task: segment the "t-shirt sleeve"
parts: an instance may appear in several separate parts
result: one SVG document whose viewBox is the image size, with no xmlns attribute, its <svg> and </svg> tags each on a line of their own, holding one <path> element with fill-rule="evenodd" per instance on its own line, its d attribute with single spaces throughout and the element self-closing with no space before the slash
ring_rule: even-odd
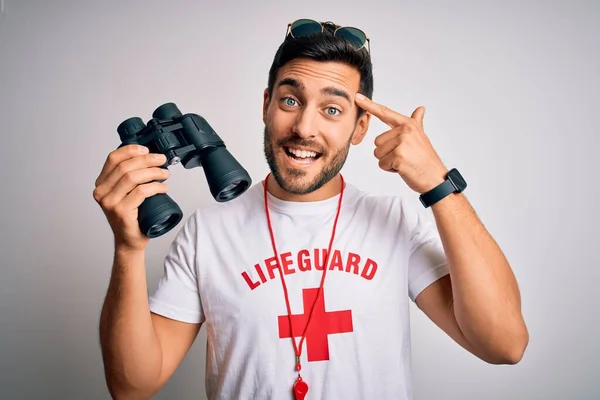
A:
<svg viewBox="0 0 600 400">
<path fill-rule="evenodd" d="M 402 202 L 403 218 L 406 222 L 410 243 L 408 267 L 408 289 L 410 299 L 414 302 L 421 291 L 436 281 L 449 273 L 447 261 L 440 237 L 435 222 L 432 218 L 428 218 L 414 207 L 409 206 L 405 198 Z"/>
<path fill-rule="evenodd" d="M 183 322 L 192 323 L 204 322 L 204 315 L 200 298 L 198 279 L 197 257 L 198 247 L 197 233 L 199 221 L 198 210 L 188 218 L 172 242 L 163 264 L 164 272 L 156 289 L 149 299 L 150 310 L 154 313 Z"/>
</svg>

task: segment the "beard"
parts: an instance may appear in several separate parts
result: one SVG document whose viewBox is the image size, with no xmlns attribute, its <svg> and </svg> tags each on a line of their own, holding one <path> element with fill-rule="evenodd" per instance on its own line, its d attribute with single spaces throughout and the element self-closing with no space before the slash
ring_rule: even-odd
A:
<svg viewBox="0 0 600 400">
<path fill-rule="evenodd" d="M 351 135 L 345 145 L 331 153 L 321 148 L 317 143 L 303 139 L 295 135 L 280 139 L 274 140 L 268 128 L 265 125 L 263 139 L 264 155 L 274 178 L 280 187 L 287 192 L 296 195 L 305 195 L 317 190 L 327 183 L 337 175 L 344 165 L 348 155 L 352 137 Z M 277 164 L 277 156 L 278 150 L 285 146 L 293 146 L 295 145 L 309 147 L 318 151 L 321 155 L 319 159 L 323 159 L 328 160 L 323 168 L 309 181 L 302 179 L 308 176 L 308 172 L 303 169 L 285 168 Z"/>
</svg>

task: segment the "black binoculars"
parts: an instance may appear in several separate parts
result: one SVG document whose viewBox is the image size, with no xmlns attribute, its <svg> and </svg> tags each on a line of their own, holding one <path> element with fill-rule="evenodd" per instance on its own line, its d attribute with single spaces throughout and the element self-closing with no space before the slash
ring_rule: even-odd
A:
<svg viewBox="0 0 600 400">
<path fill-rule="evenodd" d="M 187 169 L 203 167 L 209 188 L 214 199 L 219 202 L 230 201 L 245 192 L 250 186 L 252 182 L 248 173 L 230 153 L 222 140 L 203 117 L 191 113 L 183 115 L 174 103 L 165 103 L 156 109 L 146 125 L 140 117 L 132 117 L 122 122 L 117 128 L 122 144 L 118 148 L 132 144 L 147 146 L 151 153 L 160 153 L 165 155 L 168 161 L 160 168 L 165 168 L 180 163 Z M 183 219 L 183 213 L 179 206 L 166 194 L 157 194 L 145 199 L 138 209 L 138 220 L 141 232 L 151 239 L 165 234 L 178 224 Z"/>
</svg>

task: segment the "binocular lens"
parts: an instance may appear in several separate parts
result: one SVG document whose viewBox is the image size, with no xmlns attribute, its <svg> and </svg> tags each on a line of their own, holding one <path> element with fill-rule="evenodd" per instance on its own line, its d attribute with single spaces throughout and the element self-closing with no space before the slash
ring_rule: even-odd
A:
<svg viewBox="0 0 600 400">
<path fill-rule="evenodd" d="M 138 217 L 141 231 L 149 238 L 153 238 L 158 237 L 168 232 L 180 222 L 183 217 L 183 213 L 179 206 L 166 194 L 161 193 L 145 199 L 138 209 Z"/>
<path fill-rule="evenodd" d="M 151 238 L 158 237 L 166 233 L 171 230 L 175 226 L 176 226 L 179 220 L 178 216 L 175 214 L 173 214 L 156 223 L 150 227 L 146 235 L 147 237 Z"/>
<path fill-rule="evenodd" d="M 244 192 L 248 187 L 248 181 L 244 180 L 240 181 L 236 181 L 231 183 L 221 190 L 217 195 L 216 200 L 220 202 L 225 202 L 238 196 Z"/>
</svg>

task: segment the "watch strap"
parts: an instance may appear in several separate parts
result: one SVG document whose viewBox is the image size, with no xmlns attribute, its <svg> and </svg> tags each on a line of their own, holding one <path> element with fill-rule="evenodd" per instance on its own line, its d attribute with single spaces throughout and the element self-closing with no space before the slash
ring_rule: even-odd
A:
<svg viewBox="0 0 600 400">
<path fill-rule="evenodd" d="M 444 182 L 432 189 L 420 195 L 421 202 L 425 208 L 427 208 L 436 203 L 450 194 L 454 193 L 457 190 L 453 183 L 447 178 Z"/>
</svg>

